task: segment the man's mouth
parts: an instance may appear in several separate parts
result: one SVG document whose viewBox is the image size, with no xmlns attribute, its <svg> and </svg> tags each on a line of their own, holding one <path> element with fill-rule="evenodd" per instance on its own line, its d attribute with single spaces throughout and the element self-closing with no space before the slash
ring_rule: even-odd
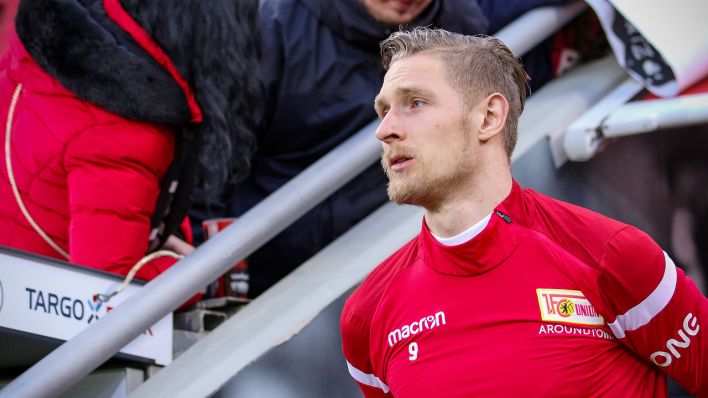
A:
<svg viewBox="0 0 708 398">
<path fill-rule="evenodd" d="M 413 162 L 413 157 L 405 155 L 397 155 L 389 158 L 389 166 L 392 171 L 399 172 L 409 166 Z"/>
</svg>

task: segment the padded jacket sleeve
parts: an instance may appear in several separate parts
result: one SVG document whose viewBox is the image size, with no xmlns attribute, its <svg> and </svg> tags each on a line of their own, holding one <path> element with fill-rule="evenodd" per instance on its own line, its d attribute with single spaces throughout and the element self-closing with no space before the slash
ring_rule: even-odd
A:
<svg viewBox="0 0 708 398">
<path fill-rule="evenodd" d="M 64 155 L 64 165 L 66 169 L 70 211 L 69 238 L 70 262 L 124 275 L 146 254 L 151 217 L 159 191 L 159 182 L 173 158 L 174 138 L 171 132 L 163 127 L 133 122 L 125 122 L 94 126 L 78 134 L 68 145 Z M 142 279 L 152 279 L 174 262 L 162 259 L 154 264 L 147 264 L 137 276 Z"/>
</svg>

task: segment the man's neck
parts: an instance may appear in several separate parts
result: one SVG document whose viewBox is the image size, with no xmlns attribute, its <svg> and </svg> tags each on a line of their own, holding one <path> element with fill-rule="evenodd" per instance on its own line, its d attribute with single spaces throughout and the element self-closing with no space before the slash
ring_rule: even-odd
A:
<svg viewBox="0 0 708 398">
<path fill-rule="evenodd" d="M 431 232 L 440 237 L 453 237 L 478 222 L 491 213 L 497 205 L 503 201 L 510 193 L 512 188 L 512 178 L 509 168 L 498 170 L 477 176 L 476 180 L 457 190 L 454 195 L 435 209 L 426 209 L 425 214 L 426 223 Z"/>
</svg>

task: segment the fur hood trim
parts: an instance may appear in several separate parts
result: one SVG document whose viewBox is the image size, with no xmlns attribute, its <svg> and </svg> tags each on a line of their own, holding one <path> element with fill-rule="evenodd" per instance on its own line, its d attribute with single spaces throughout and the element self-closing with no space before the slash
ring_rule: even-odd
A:
<svg viewBox="0 0 708 398">
<path fill-rule="evenodd" d="M 118 0 L 95 0 L 91 1 L 65 0 L 23 0 L 19 6 L 16 21 L 16 31 L 26 50 L 43 69 L 76 95 L 105 109 L 130 119 L 175 125 L 201 120 L 201 113 L 193 92 L 171 61 L 150 37 L 125 11 Z"/>
</svg>

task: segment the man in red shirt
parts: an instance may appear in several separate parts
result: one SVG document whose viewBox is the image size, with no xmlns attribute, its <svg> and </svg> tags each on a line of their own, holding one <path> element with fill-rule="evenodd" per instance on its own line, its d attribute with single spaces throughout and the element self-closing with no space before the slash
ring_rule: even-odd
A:
<svg viewBox="0 0 708 398">
<path fill-rule="evenodd" d="M 396 203 L 422 206 L 426 210 L 420 234 L 382 263 L 348 299 L 341 318 L 343 349 L 350 372 L 367 397 L 578 396 L 656 397 L 666 395 L 666 373 L 697 396 L 708 396 L 708 366 L 704 365 L 707 343 L 705 327 L 708 303 L 692 282 L 648 236 L 637 229 L 592 212 L 519 187 L 511 178 L 510 157 L 515 145 L 517 121 L 523 109 L 528 77 L 507 47 L 495 38 L 462 36 L 442 30 L 421 29 L 393 34 L 381 44 L 386 76 L 374 106 L 382 121 L 376 133 L 383 146 L 382 165 L 389 179 L 388 195 Z"/>
</svg>

